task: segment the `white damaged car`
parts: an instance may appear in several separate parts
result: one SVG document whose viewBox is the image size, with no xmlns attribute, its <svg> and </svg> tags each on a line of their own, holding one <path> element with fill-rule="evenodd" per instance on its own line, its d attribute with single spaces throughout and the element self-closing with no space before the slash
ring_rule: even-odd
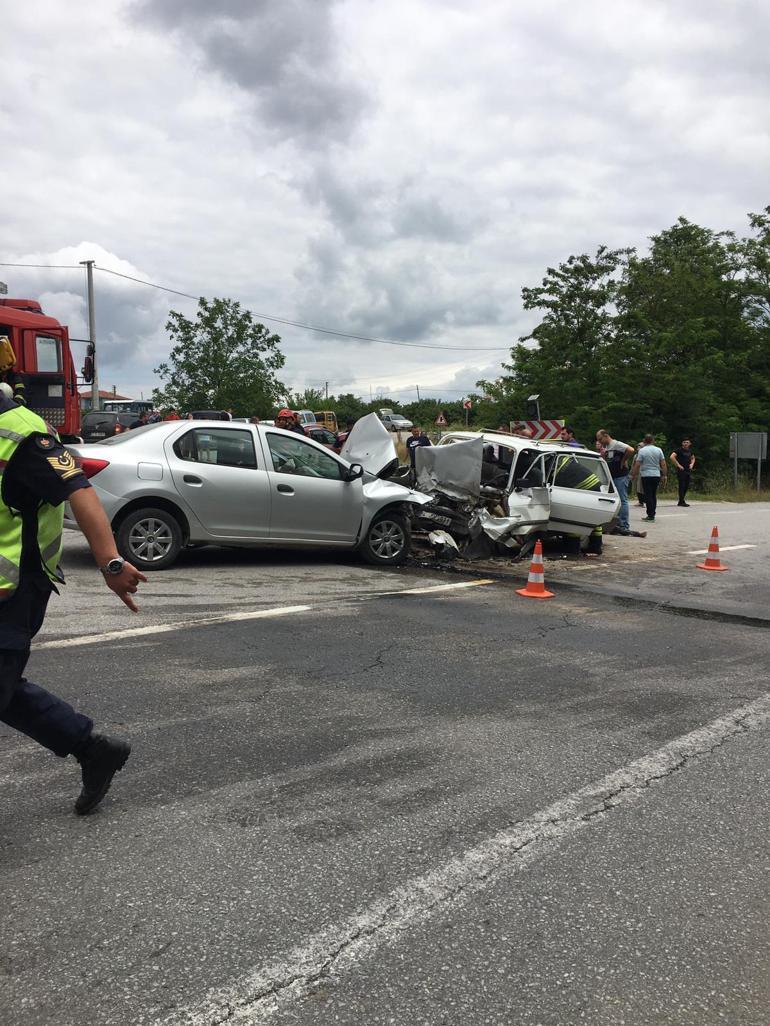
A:
<svg viewBox="0 0 770 1026">
<path fill-rule="evenodd" d="M 558 443 L 538 442 L 498 432 L 458 432 L 445 433 L 436 447 L 423 447 L 416 450 L 417 488 L 434 498 L 434 507 L 425 507 L 417 512 L 417 523 L 431 523 L 452 532 L 454 510 L 459 502 L 465 510 L 473 509 L 483 531 L 488 538 L 514 549 L 535 535 L 558 534 L 585 539 L 598 527 L 608 525 L 619 513 L 620 501 L 606 463 L 598 453 Z M 448 501 L 437 518 L 433 510 L 445 496 Z"/>
<path fill-rule="evenodd" d="M 367 424 L 353 429 L 345 447 L 362 455 L 357 460 L 347 460 L 314 441 L 272 426 L 219 421 L 174 421 L 145 426 L 95 444 L 70 447 L 95 488 L 111 522 L 120 554 L 141 570 L 162 570 L 172 565 L 186 545 L 217 544 L 233 547 L 292 546 L 356 549 L 367 562 L 382 566 L 401 564 L 409 556 L 411 510 L 430 501 L 430 497 L 375 475 L 397 457 L 392 437 L 380 422 L 367 444 Z"/>
</svg>

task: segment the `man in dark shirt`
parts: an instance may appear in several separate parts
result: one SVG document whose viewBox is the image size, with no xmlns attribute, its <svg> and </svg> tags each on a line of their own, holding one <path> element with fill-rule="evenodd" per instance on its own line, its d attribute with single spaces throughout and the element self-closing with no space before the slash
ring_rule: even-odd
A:
<svg viewBox="0 0 770 1026">
<path fill-rule="evenodd" d="M 21 516 L 21 554 L 18 565 L 18 583 L 9 596 L 0 601 L 0 720 L 62 757 L 73 755 L 80 762 L 83 785 L 74 810 L 81 815 L 92 811 L 105 795 L 116 772 L 122 768 L 131 750 L 127 742 L 94 733 L 92 720 L 23 676 L 30 652 L 31 641 L 42 625 L 50 595 L 56 588 L 46 569 L 39 539 L 40 526 L 39 513 L 43 507 L 57 508 L 67 499 L 107 584 L 132 611 L 138 610 L 132 598 L 139 582 L 147 578 L 118 556 L 109 521 L 93 489 L 70 453 L 53 434 L 34 430 L 20 441 L 3 469 L 0 502 L 5 513 Z M 13 436 L 12 419 L 2 416 L 18 409 L 12 401 L 2 398 L 0 402 L 0 432 L 6 438 Z M 13 559 L 7 558 L 3 575 L 13 575 Z M 32 414 L 24 414 L 38 422 L 43 429 L 45 424 Z M 64 582 L 59 568 L 54 575 Z M 15 555 L 10 547 L 7 556 Z"/>
<path fill-rule="evenodd" d="M 149 417 L 150 416 L 147 411 L 143 411 L 138 418 L 133 421 L 130 425 L 130 429 L 138 428 L 146 425 L 150 422 Z"/>
<path fill-rule="evenodd" d="M 409 453 L 411 467 L 414 471 L 416 465 L 415 458 L 416 449 L 420 447 L 433 445 L 430 440 L 422 429 L 418 426 L 414 425 L 411 430 L 411 434 L 406 441 L 406 447 Z"/>
<path fill-rule="evenodd" d="M 678 507 L 690 507 L 685 498 L 689 487 L 692 471 L 695 465 L 696 459 L 692 449 L 691 439 L 684 439 L 679 448 L 673 451 L 670 456 L 670 461 L 677 471 L 678 483 Z"/>
</svg>

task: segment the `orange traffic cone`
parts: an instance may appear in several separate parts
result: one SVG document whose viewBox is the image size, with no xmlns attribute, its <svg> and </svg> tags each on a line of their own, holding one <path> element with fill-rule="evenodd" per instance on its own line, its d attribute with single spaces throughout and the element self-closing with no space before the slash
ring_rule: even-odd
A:
<svg viewBox="0 0 770 1026">
<path fill-rule="evenodd" d="M 542 599 L 553 597 L 554 593 L 546 590 L 544 583 L 544 574 L 542 548 L 541 542 L 537 540 L 532 558 L 527 583 L 524 589 L 516 589 L 516 593 L 529 598 Z"/>
<path fill-rule="evenodd" d="M 709 543 L 708 552 L 705 562 L 701 564 L 697 564 L 697 568 L 704 570 L 715 571 L 728 571 L 728 567 L 721 565 L 719 551 L 718 527 L 714 525 Z"/>
</svg>

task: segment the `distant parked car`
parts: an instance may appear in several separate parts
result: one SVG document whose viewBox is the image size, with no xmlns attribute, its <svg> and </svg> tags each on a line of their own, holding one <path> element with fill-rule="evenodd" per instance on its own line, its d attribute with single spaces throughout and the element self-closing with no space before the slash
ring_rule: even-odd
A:
<svg viewBox="0 0 770 1026">
<path fill-rule="evenodd" d="M 92 411 L 85 414 L 82 421 L 81 435 L 83 442 L 88 443 L 102 441 L 115 435 L 129 430 L 132 423 L 137 419 L 138 413 L 124 413 L 104 411 Z"/>
<path fill-rule="evenodd" d="M 274 427 L 227 422 L 177 421 L 150 425 L 111 438 L 99 445 L 71 446 L 108 514 L 120 554 L 141 570 L 162 570 L 172 565 L 186 545 L 214 543 L 229 546 L 315 546 L 357 550 L 370 563 L 384 566 L 402 563 L 410 551 L 411 507 L 429 503 L 429 497 L 377 477 L 360 463 L 350 463 L 313 440 Z"/>
<path fill-rule="evenodd" d="M 291 411 L 298 417 L 300 424 L 303 428 L 309 426 L 315 426 L 316 422 L 316 416 L 314 412 L 309 410 L 295 410 Z"/>
<path fill-rule="evenodd" d="M 390 409 L 382 409 L 378 411 L 378 415 L 383 424 L 391 431 L 398 431 L 409 430 L 413 426 L 412 422 L 400 415 L 395 413 Z"/>
<path fill-rule="evenodd" d="M 320 423 L 313 426 L 305 425 L 304 428 L 306 436 L 338 453 L 341 451 L 341 443 L 339 442 L 337 434 L 325 428 Z"/>
</svg>

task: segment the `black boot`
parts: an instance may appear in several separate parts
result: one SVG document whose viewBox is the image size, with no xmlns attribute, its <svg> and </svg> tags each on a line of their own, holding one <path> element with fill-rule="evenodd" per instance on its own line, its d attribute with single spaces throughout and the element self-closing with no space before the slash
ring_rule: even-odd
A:
<svg viewBox="0 0 770 1026">
<path fill-rule="evenodd" d="M 74 806 L 74 811 L 79 815 L 84 815 L 92 811 L 101 801 L 108 791 L 114 774 L 124 766 L 131 751 L 131 745 L 120 739 L 92 733 L 75 755 L 81 766 L 83 786 Z"/>
</svg>

